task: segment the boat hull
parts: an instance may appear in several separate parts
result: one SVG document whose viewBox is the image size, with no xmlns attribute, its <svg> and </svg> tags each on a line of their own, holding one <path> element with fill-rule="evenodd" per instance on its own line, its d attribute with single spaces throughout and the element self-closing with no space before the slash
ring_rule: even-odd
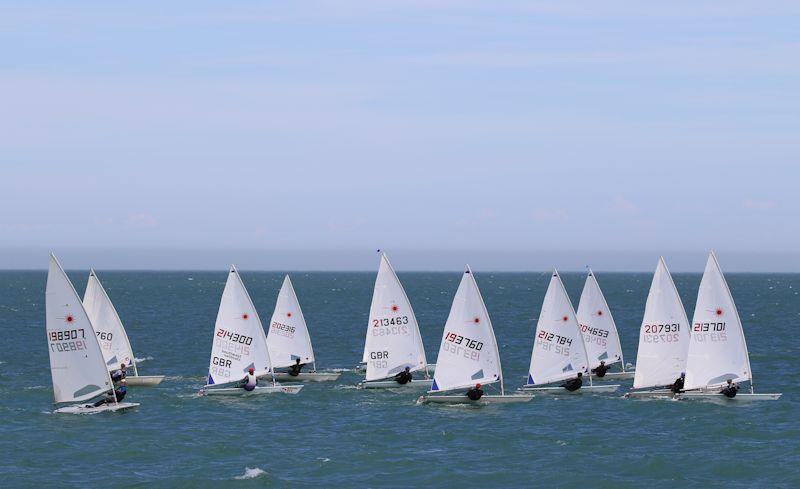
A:
<svg viewBox="0 0 800 489">
<path fill-rule="evenodd" d="M 125 410 L 139 406 L 139 403 L 122 402 L 118 403 L 105 404 L 97 407 L 85 404 L 77 404 L 63 407 L 55 410 L 54 413 L 63 414 L 96 414 L 104 412 L 113 412 Z"/>
<path fill-rule="evenodd" d="M 739 402 L 762 401 L 772 401 L 777 400 L 783 395 L 780 393 L 739 393 L 733 398 L 729 398 L 720 393 L 712 392 L 684 392 L 676 395 L 676 399 L 689 400 L 707 400 L 725 402 Z"/>
<path fill-rule="evenodd" d="M 616 384 L 611 385 L 596 385 L 584 386 L 574 391 L 569 391 L 560 386 L 524 386 L 520 389 L 523 392 L 534 394 L 559 394 L 576 395 L 580 394 L 613 393 L 621 386 Z"/>
<path fill-rule="evenodd" d="M 359 373 L 363 373 L 366 372 L 366 364 L 361 364 L 356 365 L 355 370 L 355 371 Z M 427 370 L 430 375 L 432 375 L 435 373 L 436 365 L 437 364 L 427 364 Z M 425 370 L 423 369 L 418 371 L 418 372 L 423 371 Z"/>
<path fill-rule="evenodd" d="M 337 372 L 333 372 L 329 373 L 325 372 L 301 372 L 296 376 L 292 376 L 286 372 L 275 372 L 275 379 L 280 381 L 313 382 L 324 382 L 335 381 L 340 377 L 341 373 Z"/>
<path fill-rule="evenodd" d="M 240 396 L 244 397 L 271 394 L 297 394 L 305 386 L 301 385 L 270 385 L 266 386 L 257 386 L 253 391 L 246 391 L 244 388 L 238 387 L 204 388 L 200 391 L 201 395 L 216 396 Z"/>
<path fill-rule="evenodd" d="M 405 384 L 400 384 L 393 380 L 367 381 L 358 383 L 356 387 L 363 389 L 413 389 L 420 388 L 429 389 L 432 385 L 432 379 L 415 379 Z"/>
<path fill-rule="evenodd" d="M 658 389 L 654 390 L 630 391 L 623 396 L 626 398 L 673 398 L 674 394 L 671 390 L 667 389 Z"/>
<path fill-rule="evenodd" d="M 437 404 L 458 405 L 456 404 L 471 405 L 503 404 L 514 403 L 528 402 L 533 399 L 533 395 L 485 395 L 476 401 L 471 400 L 464 395 L 430 395 L 428 396 L 420 396 L 417 401 L 418 404 Z"/>
<path fill-rule="evenodd" d="M 154 386 L 160 384 L 164 380 L 165 376 L 161 375 L 157 376 L 127 376 L 126 381 L 128 386 Z"/>
<path fill-rule="evenodd" d="M 622 372 L 607 372 L 604 377 L 593 376 L 592 379 L 595 382 L 615 381 L 622 380 L 626 380 L 633 379 L 635 375 L 635 371 L 626 371 Z"/>
</svg>

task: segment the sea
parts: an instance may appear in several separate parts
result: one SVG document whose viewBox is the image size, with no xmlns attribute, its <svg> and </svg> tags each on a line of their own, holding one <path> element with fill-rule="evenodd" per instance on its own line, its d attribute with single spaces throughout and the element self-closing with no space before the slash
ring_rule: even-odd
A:
<svg viewBox="0 0 800 489">
<path fill-rule="evenodd" d="M 486 406 L 436 406 L 415 404 L 419 392 L 358 390 L 355 386 L 361 377 L 352 369 L 361 359 L 375 273 L 290 273 L 312 336 L 318 369 L 342 371 L 338 382 L 309 384 L 298 394 L 222 399 L 197 396 L 206 379 L 215 317 L 228 271 L 143 272 L 98 270 L 98 274 L 124 322 L 142 375 L 167 375 L 159 387 L 131 387 L 126 400 L 142 404 L 131 411 L 84 416 L 55 414 L 45 332 L 45 272 L 0 271 L 0 319 L 4 341 L 0 354 L 0 486 L 5 487 L 477 487 L 800 487 L 800 393 L 799 382 L 800 274 L 727 274 L 727 279 L 743 320 L 757 392 L 783 392 L 780 401 L 747 403 L 623 399 L 632 381 L 622 381 L 623 389 L 615 395 L 537 396 L 530 403 Z M 475 272 L 495 329 L 508 391 L 524 383 L 530 359 L 535 323 L 551 274 Z M 458 273 L 399 273 L 418 318 L 429 361 L 435 362 L 450 304 L 462 275 Z M 619 329 L 626 363 L 636 362 L 638 334 L 652 274 L 595 272 Z M 264 323 L 268 323 L 284 273 L 240 272 Z M 701 275 L 673 274 L 691 319 Z M 583 273 L 564 273 L 563 278 L 575 306 L 584 282 Z M 80 295 L 85 287 L 87 271 L 68 272 Z"/>
</svg>

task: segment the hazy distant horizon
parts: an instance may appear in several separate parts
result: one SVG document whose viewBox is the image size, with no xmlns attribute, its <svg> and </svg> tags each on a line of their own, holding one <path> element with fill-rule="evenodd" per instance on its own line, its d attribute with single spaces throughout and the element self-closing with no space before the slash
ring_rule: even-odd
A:
<svg viewBox="0 0 800 489">
<path fill-rule="evenodd" d="M 95 268 L 99 270 L 198 271 L 226 270 L 233 263 L 241 270 L 260 271 L 375 271 L 378 265 L 377 250 L 338 249 L 326 250 L 213 249 L 99 248 L 63 248 L 52 250 L 67 270 Z M 588 266 L 598 272 L 653 272 L 659 255 L 663 255 L 671 272 L 702 272 L 707 258 L 707 251 L 655 251 L 455 250 L 386 250 L 393 265 L 399 272 L 426 271 L 461 271 L 466 263 L 476 271 L 493 272 L 543 272 L 555 268 L 564 272 L 585 271 Z M 762 253 L 715 250 L 725 272 L 759 272 L 800 273 L 800 253 Z M 49 250 L 33 248 L 0 248 L 0 270 L 43 270 L 47 268 Z"/>
</svg>

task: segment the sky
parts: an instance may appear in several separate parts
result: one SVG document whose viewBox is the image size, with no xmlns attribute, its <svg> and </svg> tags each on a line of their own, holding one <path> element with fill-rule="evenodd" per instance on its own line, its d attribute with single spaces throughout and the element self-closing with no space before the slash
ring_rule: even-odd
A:
<svg viewBox="0 0 800 489">
<path fill-rule="evenodd" d="M 701 271 L 710 248 L 735 270 L 800 271 L 800 62 L 800 4 L 793 2 L 454 1 L 158 2 L 0 2 L 0 268 L 46 268 L 48 250 L 56 251 L 67 268 L 103 261 L 110 268 L 223 268 L 238 258 L 257 268 L 375 269 L 377 248 L 403 253 L 408 269 L 450 269 L 472 257 L 475 269 L 575 268 L 599 262 L 611 270 L 653 270 L 659 254 L 687 257 L 686 269 Z"/>
</svg>

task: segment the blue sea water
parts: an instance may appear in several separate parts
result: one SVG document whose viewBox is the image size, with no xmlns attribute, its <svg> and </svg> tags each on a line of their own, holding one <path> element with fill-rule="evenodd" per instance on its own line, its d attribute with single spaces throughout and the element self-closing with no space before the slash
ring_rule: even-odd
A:
<svg viewBox="0 0 800 489">
<path fill-rule="evenodd" d="M 244 399 L 214 399 L 195 396 L 205 380 L 216 312 L 227 272 L 102 272 L 98 272 L 124 323 L 140 363 L 140 374 L 167 374 L 160 387 L 130 389 L 128 399 L 142 404 L 129 412 L 86 416 L 55 415 L 44 330 L 44 272 L 0 272 L 0 314 L 4 339 L 0 362 L 0 487 L 104 486 L 109 487 L 422 487 L 708 487 L 800 487 L 800 418 L 797 326 L 800 322 L 800 274 L 731 274 L 727 277 L 745 326 L 757 392 L 784 392 L 780 401 L 745 404 L 623 399 L 619 396 L 538 396 L 531 403 L 481 407 L 415 406 L 416 393 L 363 391 L 353 387 L 360 377 L 346 371 L 337 383 L 310 384 L 296 396 L 275 395 Z M 313 339 L 319 369 L 352 368 L 361 358 L 374 277 L 371 273 L 297 273 L 291 274 Z M 507 386 L 522 385 L 528 366 L 535 323 L 550 273 L 476 273 L 496 332 Z M 420 323 L 430 362 L 435 361 L 443 327 L 460 273 L 400 273 Z M 635 362 L 638 333 L 651 276 L 647 274 L 598 273 L 598 278 L 620 331 L 626 361 Z M 264 322 L 269 319 L 283 274 L 245 271 L 241 274 Z M 691 318 L 700 275 L 676 274 L 675 279 Z M 576 307 L 584 275 L 563 274 Z M 80 294 L 88 273 L 69 272 Z"/>
</svg>

